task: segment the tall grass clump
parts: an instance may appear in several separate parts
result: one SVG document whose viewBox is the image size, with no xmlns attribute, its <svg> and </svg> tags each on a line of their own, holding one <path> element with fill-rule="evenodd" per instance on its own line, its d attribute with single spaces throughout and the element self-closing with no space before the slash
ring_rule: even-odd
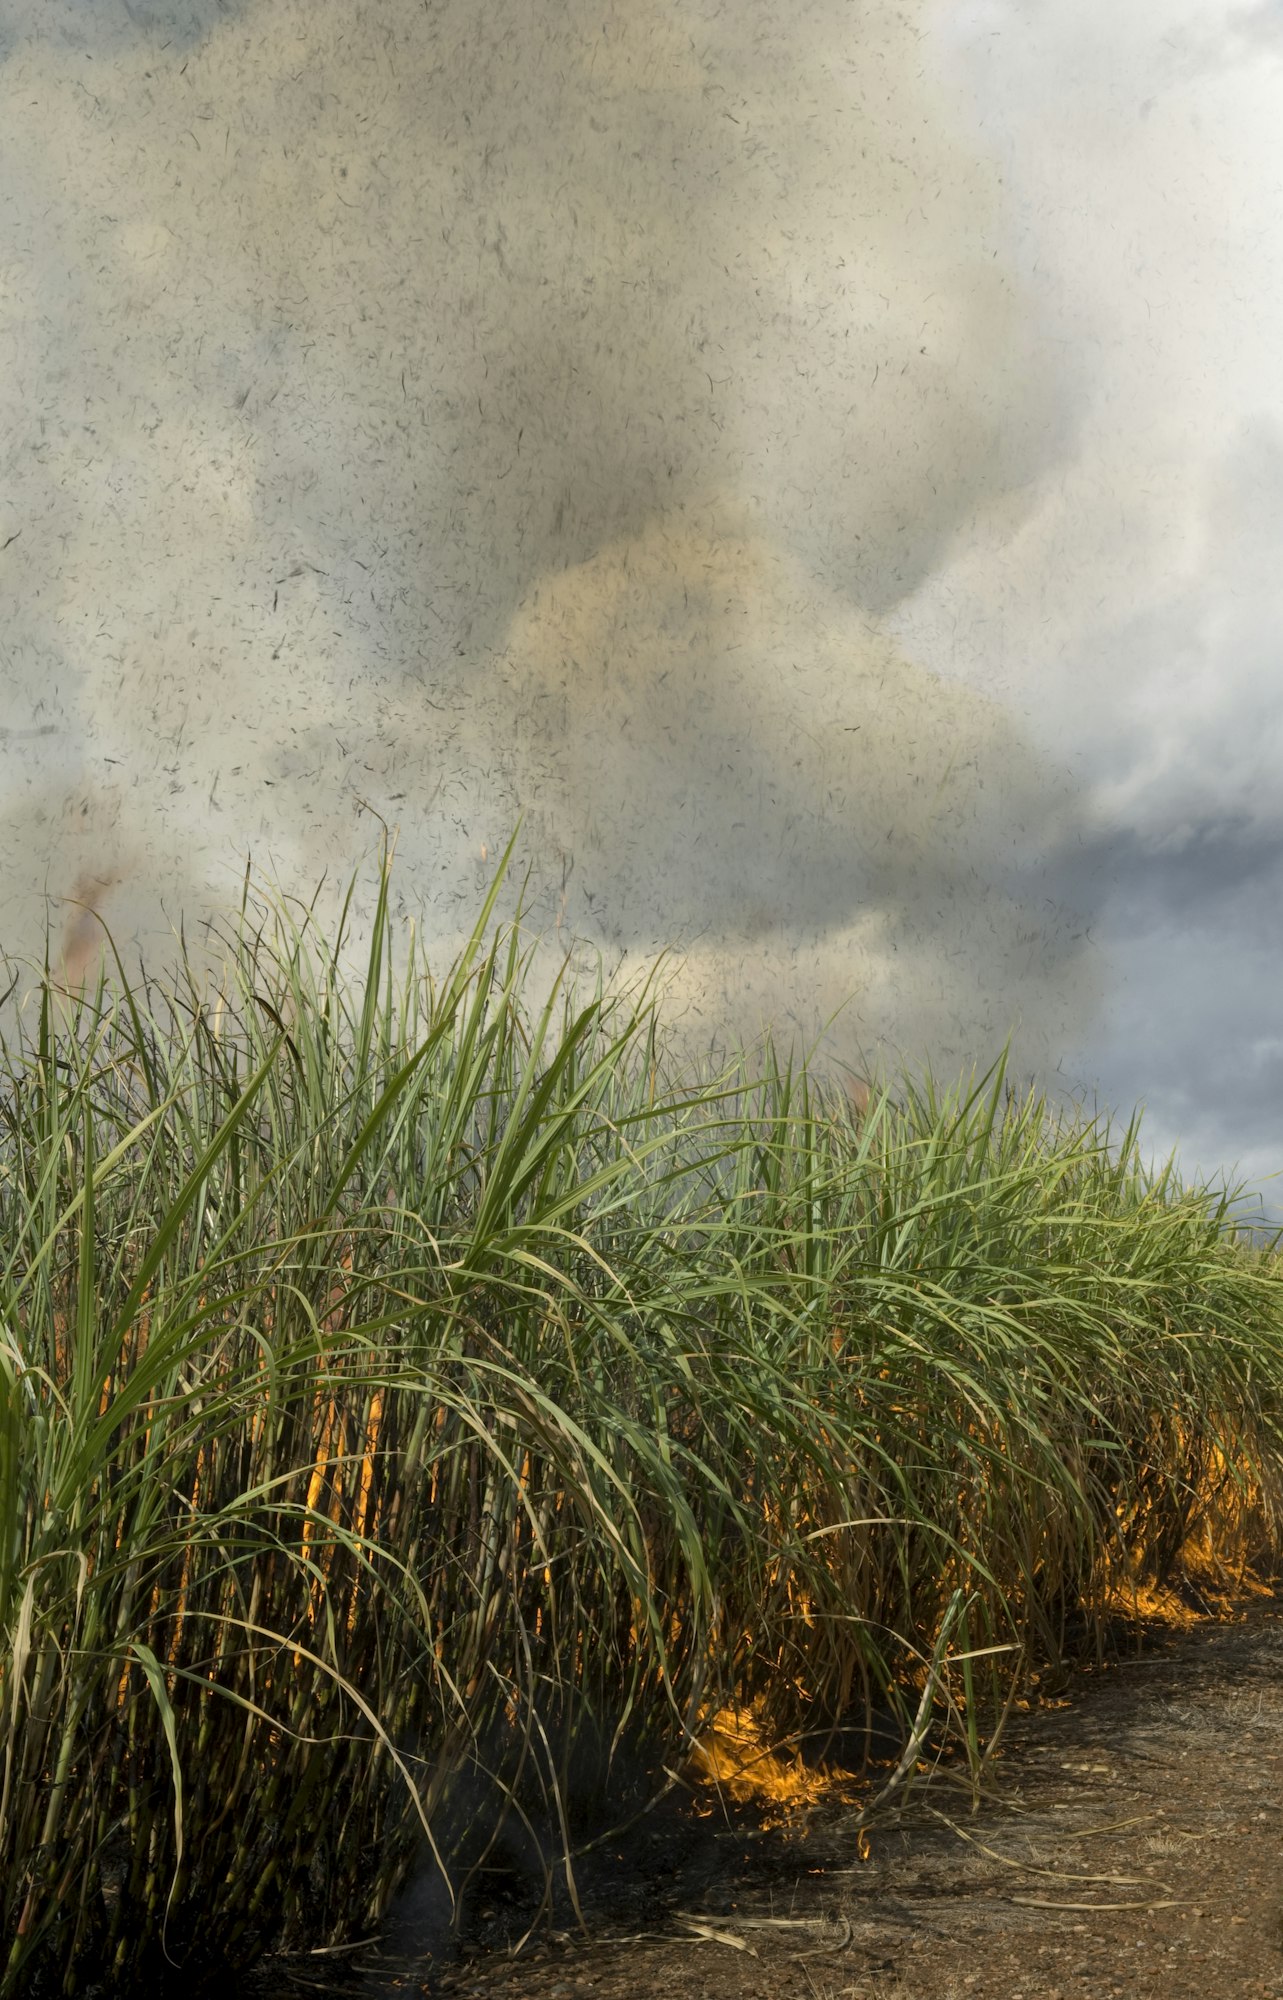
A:
<svg viewBox="0 0 1283 2000">
<path fill-rule="evenodd" d="M 168 1975 L 223 1977 L 275 1943 L 338 1943 L 380 1920 L 412 1865 L 432 1866 L 448 1904 L 500 1839 L 567 1873 L 585 1825 L 651 1784 L 721 1705 L 752 1706 L 777 1737 L 813 1744 L 888 1705 L 950 1731 L 973 1762 L 1031 1667 L 1102 1643 L 1120 1586 L 1167 1577 L 1196 1532 L 1276 1542 L 1283 1410 L 1283 1288 L 1277 1255 L 1239 1240 L 1232 1201 L 1144 1166 L 1134 1121 L 1122 1135 L 1008 1086 L 1003 1065 L 950 1089 L 906 1078 L 858 1111 L 832 1082 L 764 1045 L 717 1068 L 683 1069 L 665 1053 L 652 994 L 553 989 L 532 1004 L 532 957 L 515 927 L 492 932 L 497 883 L 458 962 L 434 978 L 411 937 L 397 967 L 385 855 L 364 971 L 280 904 L 240 921 L 222 991 L 125 979 L 67 1003 L 48 974 L 0 1069 L 0 1894 L 4 1907 L 1 1994 L 131 1993 Z"/>
</svg>

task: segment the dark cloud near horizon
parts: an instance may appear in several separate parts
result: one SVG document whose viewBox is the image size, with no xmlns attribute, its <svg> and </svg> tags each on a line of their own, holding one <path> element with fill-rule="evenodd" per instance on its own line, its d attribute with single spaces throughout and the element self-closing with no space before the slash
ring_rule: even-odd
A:
<svg viewBox="0 0 1283 2000">
<path fill-rule="evenodd" d="M 1048 862 L 1045 874 L 1050 893 L 1094 922 L 1103 917 L 1135 933 L 1187 923 L 1211 931 L 1240 932 L 1253 911 L 1280 907 L 1283 896 L 1283 825 L 1264 825 L 1248 812 L 1225 810 L 1173 830 L 1154 830 L 1127 824 L 1087 832 Z"/>
<path fill-rule="evenodd" d="M 1256 937 L 1194 922 L 1174 926 L 1151 920 L 1143 936 L 1143 961 L 1135 957 L 1114 986 L 1090 1064 L 1102 1101 L 1125 1117 L 1133 1104 L 1143 1104 L 1142 1132 L 1150 1151 L 1163 1156 L 1175 1145 L 1182 1172 L 1195 1169 L 1216 1182 L 1242 1183 L 1276 1225 L 1283 1222 L 1283 1181 L 1275 1177 L 1283 1167 L 1283 1045 L 1278 1006 L 1278 943 L 1272 931 Z M 1126 969 L 1129 932 L 1120 915 L 1102 920 L 1100 943 Z"/>
<path fill-rule="evenodd" d="M 1127 825 L 1098 830 L 1048 864 L 1049 887 L 1086 925 L 1087 941 L 1115 971 L 1093 1050 L 1075 1050 L 1075 1062 L 1095 1076 L 1104 1102 L 1123 1108 L 1143 1102 L 1150 1132 L 1164 1134 L 1161 1151 L 1179 1135 L 1183 1162 L 1222 1163 L 1216 1173 L 1256 1183 L 1283 1165 L 1283 1031 L 1280 1027 L 1279 982 L 1283 930 L 1275 913 L 1283 906 L 1283 828 L 1262 826 L 1245 813 L 1225 813 L 1165 835 Z M 1283 1182 L 1263 1192 L 1267 1213 L 1283 1223 Z"/>
</svg>

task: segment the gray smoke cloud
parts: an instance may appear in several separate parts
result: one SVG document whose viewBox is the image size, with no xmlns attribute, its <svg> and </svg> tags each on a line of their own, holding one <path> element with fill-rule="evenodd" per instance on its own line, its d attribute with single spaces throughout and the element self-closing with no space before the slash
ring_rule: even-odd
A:
<svg viewBox="0 0 1283 2000">
<path fill-rule="evenodd" d="M 849 999 L 837 1044 L 927 1049 L 942 1063 L 990 1055 L 1013 1024 L 1031 1066 L 1089 1032 L 1100 981 L 1085 922 L 1058 890 L 1091 830 L 1082 791 L 1009 706 L 912 653 L 895 618 L 968 536 L 1014 537 L 1076 434 L 1083 378 L 1018 269 L 1002 177 L 965 92 L 935 55 L 926 5 L 556 1 L 145 0 L 36 6 L 0 5 L 0 393 L 4 398 L 0 794 L 7 858 L 0 945 L 38 950 L 50 902 L 70 970 L 92 962 L 92 921 L 66 898 L 100 909 L 126 949 L 163 957 L 169 930 L 234 903 L 246 853 L 295 893 L 347 875 L 373 848 L 371 808 L 399 829 L 398 895 L 446 945 L 466 920 L 518 815 L 534 920 L 635 959 L 679 946 L 673 1003 L 700 1034 L 785 1020 L 807 1034 Z"/>
<path fill-rule="evenodd" d="M 1257 43 L 1283 50 L 1283 10 L 1276 0 L 1259 0 L 1259 4 L 1238 11 L 1232 17 L 1232 25 L 1238 36 L 1250 43 Z"/>
</svg>

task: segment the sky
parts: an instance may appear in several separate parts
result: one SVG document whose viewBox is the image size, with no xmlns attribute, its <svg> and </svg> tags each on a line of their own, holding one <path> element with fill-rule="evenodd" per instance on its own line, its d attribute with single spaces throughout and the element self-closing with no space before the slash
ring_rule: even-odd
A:
<svg viewBox="0 0 1283 2000">
<path fill-rule="evenodd" d="M 1259 1181 L 1282 1168 L 1283 1035 L 1276 1026 L 1283 836 L 1278 530 L 1282 510 L 1283 6 L 1065 0 L 798 0 L 378 0 L 0 0 L 0 810 L 6 841 L 0 950 L 86 972 L 102 915 L 125 954 L 155 967 L 238 901 L 245 866 L 329 912 L 355 869 L 372 881 L 381 820 L 396 829 L 395 902 L 442 959 L 458 944 L 515 826 L 529 922 L 557 953 L 577 939 L 626 973 L 666 950 L 668 1018 L 697 1045 L 773 1023 L 855 1065 L 898 1053 L 949 1074 L 1013 1042 L 1014 1070 L 1124 1113 L 1143 1101 L 1148 1144 L 1190 1171 Z"/>
</svg>

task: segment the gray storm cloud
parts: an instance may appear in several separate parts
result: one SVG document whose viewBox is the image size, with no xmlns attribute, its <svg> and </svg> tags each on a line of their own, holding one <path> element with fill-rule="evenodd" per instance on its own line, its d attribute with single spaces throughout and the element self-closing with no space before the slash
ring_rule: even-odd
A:
<svg viewBox="0 0 1283 2000">
<path fill-rule="evenodd" d="M 534 916 L 618 951 L 683 948 L 676 1000 L 710 1026 L 777 1015 L 808 1029 L 853 995 L 852 1034 L 969 1057 L 1021 1022 L 1027 1059 L 1039 1063 L 1090 1016 L 1095 982 L 1080 925 L 1042 879 L 1083 837 L 1075 793 L 1001 706 L 905 655 L 887 623 L 966 531 L 1014 532 L 1073 431 L 1079 386 L 1008 259 L 1002 186 L 962 96 L 938 79 L 926 6 L 700 4 L 236 0 L 33 6 L 0 7 L 4 645 L 0 797 L 9 865 L 0 916 L 7 951 L 38 950 L 50 897 L 98 907 L 126 946 L 157 956 L 169 927 L 232 904 L 247 853 L 296 892 L 348 874 L 372 849 L 370 807 L 399 829 L 399 893 L 446 936 L 469 916 L 496 850 L 522 814 Z M 85 915 L 67 906 L 67 955 L 85 957 Z"/>
</svg>

